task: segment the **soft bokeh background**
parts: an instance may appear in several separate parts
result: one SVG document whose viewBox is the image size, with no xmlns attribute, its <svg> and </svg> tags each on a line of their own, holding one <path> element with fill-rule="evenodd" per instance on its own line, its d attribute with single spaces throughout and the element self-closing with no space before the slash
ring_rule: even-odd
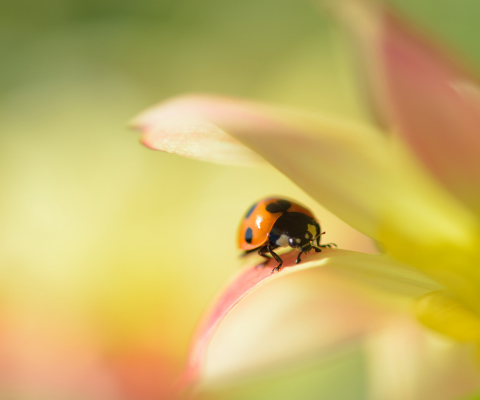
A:
<svg viewBox="0 0 480 400">
<path fill-rule="evenodd" d="M 324 12 L 311 1 L 303 0 L 180 0 L 146 0 L 128 1 L 94 0 L 0 0 L 0 182 L 0 399 L 142 400 L 168 398 L 168 388 L 181 368 L 195 322 L 218 288 L 240 265 L 234 243 L 238 220 L 250 203 L 268 194 L 287 195 L 309 205 L 320 218 L 327 233 L 326 239 L 348 249 L 362 250 L 366 242 L 358 241 L 348 226 L 324 211 L 274 169 L 255 170 L 211 165 L 149 150 L 139 145 L 137 136 L 125 127 L 130 118 L 153 103 L 183 92 L 214 92 L 311 108 L 361 119 L 367 118 L 362 101 L 355 95 L 354 74 L 342 40 Z M 361 349 L 351 349 L 333 358 L 206 394 L 208 398 L 248 399 L 297 398 L 361 399 L 366 397 L 365 362 Z M 480 4 L 467 0 L 395 1 L 402 10 L 480 65 L 480 49 L 476 27 Z"/>
</svg>

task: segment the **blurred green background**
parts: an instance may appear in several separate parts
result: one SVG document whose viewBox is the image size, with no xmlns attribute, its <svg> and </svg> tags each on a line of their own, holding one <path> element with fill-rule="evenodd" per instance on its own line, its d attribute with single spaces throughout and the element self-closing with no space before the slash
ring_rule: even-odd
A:
<svg viewBox="0 0 480 400">
<path fill-rule="evenodd" d="M 169 386 L 181 368 L 195 322 L 216 291 L 240 265 L 234 239 L 239 218 L 254 200 L 273 193 L 299 199 L 319 214 L 330 240 L 347 249 L 361 250 L 367 241 L 358 241 L 353 231 L 319 206 L 272 168 L 256 170 L 212 165 L 149 150 L 138 144 L 138 135 L 126 129 L 127 122 L 143 109 L 171 96 L 187 92 L 205 92 L 241 96 L 313 109 L 365 120 L 363 101 L 355 95 L 355 72 L 341 35 L 318 3 L 305 0 L 175 0 L 44 0 L 38 3 L 24 0 L 0 0 L 0 224 L 0 397 L 7 399 L 133 399 L 137 400 L 165 398 Z M 367 396 L 362 351 L 355 350 L 332 361 L 212 393 L 208 397 L 238 399 L 300 398 L 361 399 Z M 480 5 L 470 0 L 429 1 L 396 0 L 397 6 L 415 21 L 469 56 L 474 66 L 480 66 L 477 19 Z"/>
</svg>

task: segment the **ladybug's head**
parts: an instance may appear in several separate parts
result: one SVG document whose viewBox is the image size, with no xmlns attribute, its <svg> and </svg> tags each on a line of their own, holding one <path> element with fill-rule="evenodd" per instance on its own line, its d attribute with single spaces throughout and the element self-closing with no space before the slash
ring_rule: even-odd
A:
<svg viewBox="0 0 480 400">
<path fill-rule="evenodd" d="M 311 243 L 314 237 L 312 233 L 308 230 L 300 234 L 298 234 L 289 238 L 288 241 L 290 247 L 301 250 L 304 252 L 308 252 L 312 247 Z"/>
</svg>

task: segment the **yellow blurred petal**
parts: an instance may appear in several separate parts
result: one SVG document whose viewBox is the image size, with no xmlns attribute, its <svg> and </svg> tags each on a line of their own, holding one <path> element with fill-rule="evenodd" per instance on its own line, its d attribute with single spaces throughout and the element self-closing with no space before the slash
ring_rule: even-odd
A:
<svg viewBox="0 0 480 400">
<path fill-rule="evenodd" d="M 425 325 L 459 341 L 471 341 L 480 342 L 480 316 L 474 312 L 470 310 L 453 298 L 442 292 L 432 292 L 423 296 L 416 302 L 415 309 L 417 315 L 420 321 L 424 323 Z"/>
<path fill-rule="evenodd" d="M 368 399 L 373 400 L 447 400 L 463 398 L 480 388 L 480 375 L 475 357 L 475 346 L 468 344 L 462 344 L 428 331 L 420 324 L 410 317 L 400 315 L 392 318 L 380 329 L 367 338 L 367 363 L 369 382 L 369 392 Z"/>
<path fill-rule="evenodd" d="M 480 316 L 480 273 L 478 267 L 480 263 L 480 257 L 478 243 L 478 234 L 473 226 L 469 236 L 464 237 L 452 235 L 451 239 L 441 233 L 427 237 L 421 237 L 424 227 L 416 225 L 415 219 L 411 221 L 412 229 L 418 229 L 419 235 L 399 237 L 396 232 L 385 230 L 381 235 L 386 248 L 390 254 L 399 260 L 414 266 L 447 288 L 450 294 Z M 423 211 L 419 208 L 418 212 Z"/>
<path fill-rule="evenodd" d="M 336 256 L 326 260 L 325 265 L 331 265 L 335 269 L 336 273 L 346 277 L 348 280 L 352 279 L 360 283 L 366 284 L 374 288 L 378 288 L 392 294 L 399 294 L 414 297 L 422 295 L 427 292 L 429 292 L 443 288 L 439 283 L 431 279 L 414 268 L 406 264 L 401 263 L 386 254 L 373 255 L 341 250 L 337 250 Z"/>
</svg>

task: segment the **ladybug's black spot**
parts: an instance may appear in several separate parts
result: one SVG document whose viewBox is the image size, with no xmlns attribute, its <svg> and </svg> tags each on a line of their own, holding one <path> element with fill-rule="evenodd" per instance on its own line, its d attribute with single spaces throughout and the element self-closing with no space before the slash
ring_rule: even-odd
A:
<svg viewBox="0 0 480 400">
<path fill-rule="evenodd" d="M 266 211 L 270 212 L 271 213 L 287 212 L 287 210 L 291 207 L 291 203 L 285 200 L 279 200 L 275 203 L 271 203 L 266 206 Z"/>
<path fill-rule="evenodd" d="M 281 206 L 283 211 L 285 212 L 291 207 L 291 203 L 285 200 L 278 200 L 277 203 Z"/>
<path fill-rule="evenodd" d="M 245 241 L 250 244 L 252 242 L 253 236 L 253 232 L 251 228 L 250 227 L 246 229 L 245 236 Z"/>
<path fill-rule="evenodd" d="M 245 219 L 249 218 L 252 213 L 256 207 L 257 204 L 253 204 L 249 210 L 247 212 L 245 216 Z"/>
</svg>

